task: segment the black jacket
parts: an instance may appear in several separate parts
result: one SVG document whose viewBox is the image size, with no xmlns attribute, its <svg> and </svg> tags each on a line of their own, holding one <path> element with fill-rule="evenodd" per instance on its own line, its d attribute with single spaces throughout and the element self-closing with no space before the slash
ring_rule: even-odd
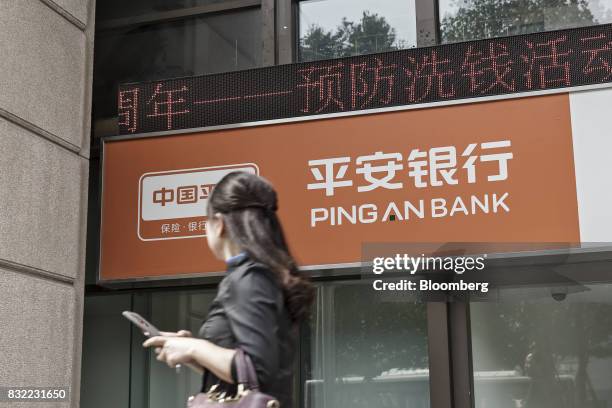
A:
<svg viewBox="0 0 612 408">
<path fill-rule="evenodd" d="M 210 306 L 207 318 L 199 332 L 199 336 L 225 348 L 235 348 L 239 346 L 250 356 L 256 370 L 260 386 L 260 390 L 277 398 L 281 404 L 281 408 L 291 408 L 293 361 L 296 337 L 285 303 L 283 292 L 273 272 L 266 266 L 253 260 L 246 255 L 228 262 L 227 274 L 219 284 L 217 295 Z M 221 389 L 226 390 L 230 393 L 235 393 L 235 385 L 223 382 L 211 372 L 205 370 L 203 378 L 202 392 L 207 391 L 211 385 L 219 383 Z M 236 381 L 235 365 L 232 361 L 232 377 Z"/>
</svg>

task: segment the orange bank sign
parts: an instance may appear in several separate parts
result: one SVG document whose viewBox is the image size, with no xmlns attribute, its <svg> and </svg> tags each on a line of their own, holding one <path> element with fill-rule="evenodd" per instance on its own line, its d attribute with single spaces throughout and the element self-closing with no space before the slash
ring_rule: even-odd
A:
<svg viewBox="0 0 612 408">
<path fill-rule="evenodd" d="M 323 190 L 326 197 L 333 197 L 338 189 L 351 188 L 353 193 L 363 193 L 379 190 L 409 190 L 416 199 L 408 199 L 399 201 L 391 201 L 380 207 L 372 203 L 354 204 L 348 207 L 311 208 L 310 227 L 323 224 L 334 225 L 396 221 L 407 221 L 413 218 L 438 218 L 451 217 L 462 214 L 469 215 L 496 213 L 501 211 L 510 212 L 508 192 L 497 192 L 466 196 L 457 196 L 449 200 L 443 196 L 426 200 L 419 197 L 419 191 L 429 188 L 449 186 L 456 186 L 461 183 L 476 184 L 479 177 L 489 182 L 498 182 L 508 180 L 508 163 L 513 157 L 510 139 L 477 143 L 470 143 L 458 150 L 456 146 L 438 146 L 425 149 L 414 148 L 404 156 L 401 152 L 385 153 L 379 150 L 373 154 L 359 156 L 354 159 L 350 157 L 335 157 L 308 161 L 312 175 L 316 181 L 307 185 L 307 190 Z M 491 186 L 492 191 L 496 191 L 495 186 Z M 483 163 L 495 163 L 487 166 Z"/>
<path fill-rule="evenodd" d="M 100 279 L 109 281 L 161 276 L 188 275 L 222 271 L 225 265 L 211 257 L 205 238 L 206 199 L 220 178 L 231 171 L 240 170 L 261 174 L 273 183 L 279 192 L 279 213 L 293 252 L 301 265 L 335 265 L 360 262 L 363 242 L 578 242 L 580 238 L 568 93 L 564 94 L 413 110 L 407 110 L 145 138 L 105 141 L 104 148 Z"/>
</svg>

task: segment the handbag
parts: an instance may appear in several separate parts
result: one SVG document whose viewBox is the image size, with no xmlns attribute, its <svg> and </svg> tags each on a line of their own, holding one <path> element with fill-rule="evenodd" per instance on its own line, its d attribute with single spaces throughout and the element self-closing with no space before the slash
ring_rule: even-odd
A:
<svg viewBox="0 0 612 408">
<path fill-rule="evenodd" d="M 277 399 L 269 395 L 259 391 L 259 386 L 255 370 L 250 358 L 242 349 L 237 348 L 235 358 L 237 381 L 237 391 L 235 396 L 227 396 L 225 392 L 221 392 L 217 391 L 218 384 L 213 385 L 206 393 L 202 392 L 188 398 L 187 405 L 188 408 L 279 408 L 280 404 Z"/>
</svg>

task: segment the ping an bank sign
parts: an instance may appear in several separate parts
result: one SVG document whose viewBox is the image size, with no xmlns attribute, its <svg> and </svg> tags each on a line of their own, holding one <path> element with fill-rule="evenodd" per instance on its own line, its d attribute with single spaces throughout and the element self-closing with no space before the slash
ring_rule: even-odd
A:
<svg viewBox="0 0 612 408">
<path fill-rule="evenodd" d="M 491 182 L 508 180 L 508 161 L 513 158 L 510 139 L 489 142 L 471 143 L 461 151 L 462 164 L 458 162 L 456 146 L 433 147 L 426 150 L 415 148 L 410 151 L 405 167 L 402 153 L 384 153 L 380 151 L 370 155 L 358 156 L 354 162 L 354 174 L 362 176 L 361 184 L 355 187 L 356 181 L 348 176 L 348 168 L 353 164 L 350 157 L 340 157 L 308 161 L 312 173 L 317 182 L 308 184 L 307 190 L 323 190 L 326 196 L 333 196 L 338 188 L 352 188 L 358 192 L 369 192 L 378 189 L 401 190 L 407 188 L 422 189 L 430 187 L 441 187 L 445 185 L 457 185 L 461 182 L 475 184 L 477 180 L 476 162 L 495 162 L 497 168 L 490 174 L 482 177 Z M 463 197 L 459 195 L 449 201 L 444 196 L 426 200 L 418 197 L 414 200 L 391 201 L 380 209 L 377 204 L 368 203 L 353 205 L 348 209 L 344 207 L 316 208 L 311 209 L 310 223 L 312 228 L 322 223 L 333 225 L 395 221 L 408 221 L 413 217 L 422 219 L 428 217 L 434 218 L 451 217 L 458 215 L 469 215 L 495 213 L 502 211 L 509 212 L 509 192 L 495 192 Z M 403 181 L 400 176 L 411 181 Z"/>
<path fill-rule="evenodd" d="M 359 263 L 364 242 L 580 242 L 568 93 L 413 110 L 399 110 L 372 114 L 264 124 L 257 126 L 151 137 L 104 140 L 100 281 L 115 281 L 174 276 L 193 276 L 225 270 L 208 250 L 205 237 L 206 201 L 216 184 L 226 173 L 238 170 L 261 174 L 273 183 L 279 194 L 279 213 L 289 244 L 300 266 L 325 267 Z"/>
</svg>

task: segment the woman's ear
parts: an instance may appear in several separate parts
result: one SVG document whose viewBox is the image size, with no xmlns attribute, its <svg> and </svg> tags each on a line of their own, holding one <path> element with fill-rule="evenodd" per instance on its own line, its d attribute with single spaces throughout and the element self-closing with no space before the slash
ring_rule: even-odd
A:
<svg viewBox="0 0 612 408">
<path fill-rule="evenodd" d="M 217 222 L 216 221 L 217 236 L 222 237 L 225 233 L 226 230 L 224 217 L 223 217 L 221 213 L 215 213 L 214 216 Z"/>
</svg>

